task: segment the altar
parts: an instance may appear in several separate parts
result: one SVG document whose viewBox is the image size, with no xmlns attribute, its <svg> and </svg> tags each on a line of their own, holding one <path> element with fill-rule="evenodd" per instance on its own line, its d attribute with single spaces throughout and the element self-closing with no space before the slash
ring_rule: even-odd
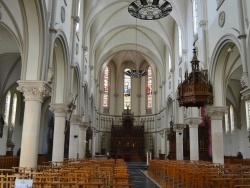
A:
<svg viewBox="0 0 250 188">
<path fill-rule="evenodd" d="M 127 109 L 122 115 L 122 125 L 112 125 L 111 132 L 111 145 L 110 156 L 114 158 L 122 158 L 127 162 L 140 162 L 145 161 L 144 130 L 144 126 L 142 125 L 134 125 L 134 115 Z"/>
</svg>

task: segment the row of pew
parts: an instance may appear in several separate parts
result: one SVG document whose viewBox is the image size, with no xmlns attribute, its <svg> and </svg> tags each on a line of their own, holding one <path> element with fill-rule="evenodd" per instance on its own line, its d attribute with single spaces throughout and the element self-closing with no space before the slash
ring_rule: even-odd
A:
<svg viewBox="0 0 250 188">
<path fill-rule="evenodd" d="M 134 186 L 131 182 L 131 178 L 126 164 L 123 159 L 84 159 L 75 160 L 66 160 L 62 162 L 49 162 L 43 165 L 38 165 L 36 169 L 29 169 L 21 167 L 13 167 L 10 169 L 0 169 L 0 188 L 11 187 L 15 187 L 15 179 L 28 179 L 33 181 L 33 186 L 31 187 L 38 188 L 100 188 L 130 188 Z"/>
<path fill-rule="evenodd" d="M 19 166 L 19 162 L 20 158 L 19 156 L 12 156 L 0 155 L 0 168 L 10 168 L 14 166 L 14 167 Z M 39 165 L 40 165 L 44 164 L 47 160 L 47 159 L 46 155 L 39 154 L 38 156 L 37 163 Z"/>
<path fill-rule="evenodd" d="M 245 187 L 250 187 L 250 166 L 246 165 L 238 164 L 215 164 L 210 162 L 200 161 L 186 161 L 156 160 L 151 160 L 149 163 L 149 167 L 148 172 L 149 176 L 153 178 L 160 185 L 165 188 L 222 188 Z"/>
</svg>

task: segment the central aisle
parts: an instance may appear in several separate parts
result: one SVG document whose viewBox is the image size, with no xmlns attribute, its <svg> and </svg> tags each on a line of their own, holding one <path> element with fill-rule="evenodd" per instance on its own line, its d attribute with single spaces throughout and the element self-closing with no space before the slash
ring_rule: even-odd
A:
<svg viewBox="0 0 250 188">
<path fill-rule="evenodd" d="M 134 188 L 162 188 L 159 186 L 155 183 L 147 176 L 146 177 L 147 172 L 146 172 L 148 167 L 147 167 L 146 163 L 137 162 L 128 162 L 126 163 L 130 174 L 133 179 L 132 179 L 131 183 L 135 185 Z"/>
</svg>

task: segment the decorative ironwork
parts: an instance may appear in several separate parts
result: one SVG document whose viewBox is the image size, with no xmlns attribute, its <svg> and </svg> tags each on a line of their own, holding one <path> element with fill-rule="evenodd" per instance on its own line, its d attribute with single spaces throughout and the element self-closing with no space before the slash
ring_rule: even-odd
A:
<svg viewBox="0 0 250 188">
<path fill-rule="evenodd" d="M 145 20 L 154 20 L 163 18 L 170 14 L 172 10 L 172 6 L 168 1 L 164 0 L 136 0 L 130 4 L 128 8 L 128 12 L 133 16 L 140 19 Z"/>
<path fill-rule="evenodd" d="M 147 75 L 147 72 L 143 70 L 128 70 L 124 72 L 124 74 L 132 78 L 137 78 L 142 77 Z"/>
<path fill-rule="evenodd" d="M 185 80 L 179 84 L 178 89 L 178 96 L 177 100 L 179 101 L 179 106 L 192 107 L 199 107 L 197 108 L 213 103 L 212 85 L 211 85 L 209 80 L 208 82 L 208 77 L 207 70 L 199 70 L 199 61 L 197 58 L 196 53 L 196 49 L 193 49 L 193 58 L 191 62 L 192 70 L 192 72 L 188 74 L 187 70 L 185 73 Z"/>
</svg>

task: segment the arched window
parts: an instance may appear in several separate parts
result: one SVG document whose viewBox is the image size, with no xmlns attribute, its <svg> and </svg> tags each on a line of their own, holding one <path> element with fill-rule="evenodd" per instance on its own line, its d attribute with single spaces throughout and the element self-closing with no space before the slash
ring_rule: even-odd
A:
<svg viewBox="0 0 250 188">
<path fill-rule="evenodd" d="M 147 80 L 147 109 L 152 109 L 152 69 L 150 66 L 147 71 L 148 71 Z"/>
<path fill-rule="evenodd" d="M 250 100 L 247 100 L 245 103 L 246 115 L 247 127 L 247 131 L 250 131 Z"/>
<path fill-rule="evenodd" d="M 5 122 L 8 126 L 9 121 L 9 117 L 10 105 L 11 95 L 10 91 L 9 91 L 6 96 L 5 104 L 5 108 L 4 119 Z"/>
<path fill-rule="evenodd" d="M 194 36 L 197 36 L 198 32 L 198 9 L 197 0 L 192 0 L 192 4 L 193 14 L 193 26 Z"/>
<path fill-rule="evenodd" d="M 178 31 L 179 45 L 179 58 L 182 58 L 182 33 L 180 27 L 178 27 Z"/>
<path fill-rule="evenodd" d="M 169 59 L 169 71 L 171 71 L 172 65 L 171 57 L 169 53 L 168 61 Z"/>
<path fill-rule="evenodd" d="M 230 108 L 230 124 L 231 132 L 234 132 L 235 128 L 235 121 L 234 114 L 234 110 L 232 105 L 231 104 L 229 110 Z"/>
<path fill-rule="evenodd" d="M 125 74 L 124 75 L 124 109 L 127 109 L 128 105 L 131 109 L 131 77 L 130 77 Z M 132 71 L 129 69 L 125 69 L 125 73 L 126 72 L 129 70 Z"/>
<path fill-rule="evenodd" d="M 80 19 L 80 10 L 81 4 L 81 0 L 76 0 L 76 4 L 77 8 L 76 6 L 77 10 L 77 15 Z M 80 28 L 79 25 L 79 23 L 76 23 L 76 32 L 78 33 Z"/>
<path fill-rule="evenodd" d="M 17 103 L 17 94 L 15 93 L 13 97 L 12 108 L 11 120 L 11 124 L 14 128 L 15 124 L 16 117 Z"/>
<path fill-rule="evenodd" d="M 225 116 L 225 132 L 228 133 L 229 133 L 229 129 L 230 127 L 229 122 L 229 118 L 228 113 L 225 113 L 224 118 Z"/>
<path fill-rule="evenodd" d="M 103 107 L 105 108 L 109 107 L 109 92 L 110 92 L 109 88 L 110 74 L 110 70 L 109 66 L 106 66 L 104 70 L 104 87 L 103 102 Z"/>
</svg>

